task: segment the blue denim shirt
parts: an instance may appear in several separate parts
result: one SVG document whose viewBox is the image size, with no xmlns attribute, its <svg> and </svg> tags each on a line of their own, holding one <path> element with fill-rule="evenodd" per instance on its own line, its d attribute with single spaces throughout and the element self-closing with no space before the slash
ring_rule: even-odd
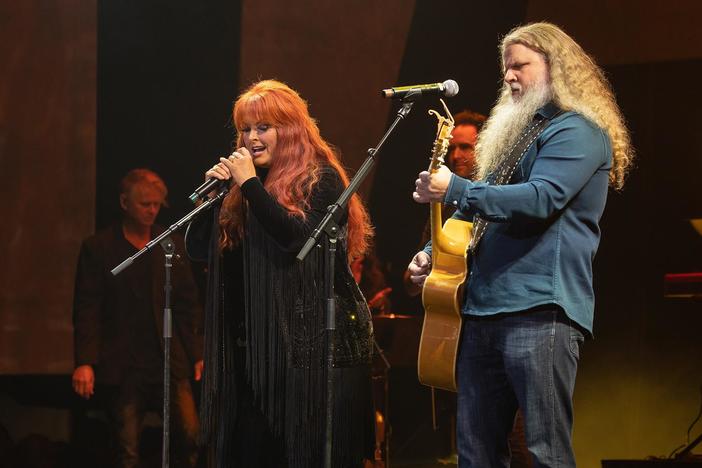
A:
<svg viewBox="0 0 702 468">
<path fill-rule="evenodd" d="M 499 186 L 452 176 L 444 201 L 457 207 L 455 218 L 469 220 L 477 213 L 490 222 L 470 263 L 470 270 L 463 307 L 464 314 L 481 316 L 522 311 L 541 305 L 554 304 L 560 306 L 571 319 L 591 333 L 594 313 L 594 295 L 592 281 L 592 264 L 600 239 L 599 221 L 606 203 L 612 152 L 609 138 L 603 130 L 579 114 L 568 111 L 557 116 L 558 109 L 550 104 L 539 110 L 540 115 L 555 118 L 527 151 L 508 184 Z M 424 250 L 431 255 L 430 242 Z"/>
</svg>

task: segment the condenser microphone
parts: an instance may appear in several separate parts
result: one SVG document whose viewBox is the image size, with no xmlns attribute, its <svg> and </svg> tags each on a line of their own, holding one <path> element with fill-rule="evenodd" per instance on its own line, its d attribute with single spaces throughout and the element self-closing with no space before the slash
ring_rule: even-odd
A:
<svg viewBox="0 0 702 468">
<path fill-rule="evenodd" d="M 412 96 L 416 96 L 416 98 L 431 94 L 449 97 L 455 96 L 459 91 L 459 87 L 456 81 L 450 79 L 440 83 L 423 84 L 395 87 L 381 90 L 381 95 L 386 98 L 401 99 Z"/>
</svg>

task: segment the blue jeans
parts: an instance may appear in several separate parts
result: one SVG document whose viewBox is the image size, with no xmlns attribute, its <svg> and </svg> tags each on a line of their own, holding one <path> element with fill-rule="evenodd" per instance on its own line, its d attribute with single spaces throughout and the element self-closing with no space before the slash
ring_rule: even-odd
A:
<svg viewBox="0 0 702 468">
<path fill-rule="evenodd" d="M 579 356 L 579 349 L 584 337 L 579 328 L 555 305 L 527 311 L 486 317 L 469 316 L 465 319 L 457 366 L 458 391 L 457 410 L 457 435 L 459 468 L 509 467 L 510 457 L 508 436 L 513 426 L 516 411 L 519 407 L 524 415 L 526 442 L 534 467 L 576 467 L 571 441 L 573 417 L 572 399 Z"/>
</svg>

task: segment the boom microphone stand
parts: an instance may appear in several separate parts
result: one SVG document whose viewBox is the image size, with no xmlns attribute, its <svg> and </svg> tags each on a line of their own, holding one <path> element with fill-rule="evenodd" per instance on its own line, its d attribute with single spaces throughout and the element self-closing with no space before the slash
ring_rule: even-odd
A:
<svg viewBox="0 0 702 468">
<path fill-rule="evenodd" d="M 368 156 L 339 198 L 334 204 L 329 206 L 327 213 L 297 255 L 297 261 L 302 262 L 314 246 L 318 244 L 320 236 L 324 233 L 326 237 L 324 244 L 325 255 L 326 259 L 324 277 L 325 285 L 326 307 L 327 365 L 327 386 L 325 424 L 326 433 L 324 455 L 324 468 L 332 468 L 332 457 L 333 435 L 332 424 L 333 420 L 334 384 L 333 370 L 334 362 L 334 333 L 336 329 L 335 319 L 336 305 L 334 290 L 334 268 L 337 238 L 339 229 L 338 222 L 351 197 L 355 194 L 375 163 L 375 157 L 386 140 L 401 120 L 405 118 L 411 110 L 415 100 L 421 96 L 421 92 L 407 94 L 402 101 L 402 106 L 395 119 L 381 139 L 376 147 L 368 149 Z"/>
<path fill-rule="evenodd" d="M 163 380 L 164 384 L 163 413 L 162 467 L 168 468 L 170 460 L 169 444 L 170 440 L 170 350 L 172 334 L 171 293 L 172 288 L 171 279 L 172 259 L 174 255 L 175 246 L 169 236 L 187 224 L 200 213 L 208 209 L 215 203 L 224 198 L 229 191 L 224 183 L 216 196 L 204 202 L 148 243 L 139 251 L 126 259 L 110 272 L 115 276 L 128 267 L 137 259 L 160 243 L 164 250 L 166 279 L 164 289 L 165 298 L 164 305 L 163 325 L 164 359 Z"/>
</svg>

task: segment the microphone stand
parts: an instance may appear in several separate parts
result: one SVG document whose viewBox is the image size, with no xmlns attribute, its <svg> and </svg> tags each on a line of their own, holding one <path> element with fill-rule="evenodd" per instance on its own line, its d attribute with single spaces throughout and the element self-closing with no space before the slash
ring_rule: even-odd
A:
<svg viewBox="0 0 702 468">
<path fill-rule="evenodd" d="M 162 467 L 165 468 L 169 467 L 170 455 L 169 445 L 170 441 L 170 384 L 171 380 L 170 369 L 170 355 L 172 332 L 171 298 L 172 286 L 171 282 L 172 260 L 175 250 L 175 246 L 168 236 L 161 244 L 165 254 L 165 283 L 164 288 L 165 294 L 163 324 L 164 354 L 163 382 L 163 424 L 162 457 Z"/>
<path fill-rule="evenodd" d="M 702 435 L 701 433 L 698 437 L 686 446 L 676 455 L 674 459 L 679 460 L 686 458 L 695 447 L 702 442 Z"/>
<path fill-rule="evenodd" d="M 186 225 L 196 216 L 224 198 L 230 189 L 224 184 L 215 197 L 209 199 L 201 204 L 171 226 L 136 253 L 126 259 L 110 271 L 114 277 L 132 264 L 140 257 L 160 243 L 165 252 L 165 279 L 164 292 L 165 296 L 163 322 L 164 359 L 163 378 L 164 383 L 163 390 L 164 394 L 163 403 L 163 429 L 162 452 L 162 468 L 168 468 L 170 460 L 170 383 L 171 379 L 170 364 L 170 355 L 172 332 L 171 293 L 172 288 L 171 281 L 172 259 L 175 251 L 175 247 L 169 236 L 174 232 Z"/>
<path fill-rule="evenodd" d="M 415 101 L 421 97 L 421 91 L 408 93 L 402 101 L 402 106 L 395 119 L 381 139 L 376 147 L 368 149 L 368 156 L 339 198 L 334 204 L 329 206 L 325 216 L 310 236 L 296 257 L 298 261 L 302 262 L 314 246 L 318 244 L 322 232 L 327 236 L 324 245 L 326 262 L 324 272 L 326 307 L 327 366 L 327 392 L 326 396 L 324 468 L 332 468 L 332 457 L 333 435 L 332 424 L 333 420 L 334 382 L 333 370 L 334 364 L 334 333 L 336 329 L 335 319 L 336 305 L 334 290 L 334 273 L 336 246 L 339 228 L 338 222 L 352 195 L 356 193 L 375 163 L 375 158 L 383 144 L 401 120 L 409 114 Z"/>
</svg>

